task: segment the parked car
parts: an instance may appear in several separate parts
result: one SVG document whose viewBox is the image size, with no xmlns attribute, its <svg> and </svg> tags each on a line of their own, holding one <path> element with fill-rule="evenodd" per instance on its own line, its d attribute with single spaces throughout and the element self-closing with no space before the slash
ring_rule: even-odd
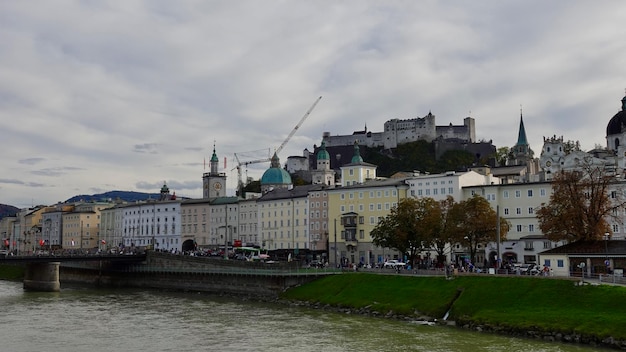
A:
<svg viewBox="0 0 626 352">
<path fill-rule="evenodd" d="M 385 268 L 395 268 L 393 269 L 404 268 L 406 265 L 406 263 L 404 263 L 398 260 L 389 260 L 385 262 L 383 266 Z"/>
<path fill-rule="evenodd" d="M 532 263 L 528 264 L 522 264 L 519 266 L 520 274 L 525 275 L 536 275 L 540 273 L 541 271 L 539 267 L 535 264 Z"/>
<path fill-rule="evenodd" d="M 322 268 L 324 267 L 324 263 L 322 261 L 318 260 L 314 260 L 309 263 L 309 267 L 314 268 Z"/>
</svg>

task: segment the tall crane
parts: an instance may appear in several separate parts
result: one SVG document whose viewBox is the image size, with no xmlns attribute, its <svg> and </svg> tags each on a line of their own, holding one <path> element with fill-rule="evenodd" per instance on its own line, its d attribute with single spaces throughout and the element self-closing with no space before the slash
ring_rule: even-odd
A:
<svg viewBox="0 0 626 352">
<path fill-rule="evenodd" d="M 258 159 L 249 161 L 241 162 L 237 153 L 234 153 L 237 164 L 236 168 L 238 173 L 238 184 L 237 191 L 239 196 L 243 195 L 243 188 L 244 186 L 242 178 L 242 166 L 259 163 L 271 161 L 272 156 L 268 156 L 267 158 Z M 310 108 L 309 108 L 289 134 L 287 137 L 275 151 L 275 154 L 278 154 L 285 146 L 300 127 L 316 106 L 323 96 L 319 96 L 314 102 Z M 239 153 L 240 155 L 243 153 Z"/>
<path fill-rule="evenodd" d="M 244 185 L 242 179 L 242 167 L 252 164 L 266 162 L 271 160 L 270 150 L 271 149 L 267 148 L 265 149 L 252 151 L 248 152 L 244 152 L 234 153 L 234 156 L 236 161 L 236 165 L 235 169 L 237 169 L 238 180 L 237 189 L 238 195 L 241 195 L 243 190 Z M 261 151 L 267 151 L 267 157 L 262 158 L 253 160 L 245 161 L 242 162 L 239 157 L 245 154 L 249 154 L 253 153 L 258 156 Z"/>
<path fill-rule="evenodd" d="M 298 123 L 283 142 L 282 143 L 275 152 L 275 154 L 279 154 L 280 152 L 299 128 L 319 102 L 323 96 L 319 96 L 312 105 L 303 116 Z"/>
</svg>

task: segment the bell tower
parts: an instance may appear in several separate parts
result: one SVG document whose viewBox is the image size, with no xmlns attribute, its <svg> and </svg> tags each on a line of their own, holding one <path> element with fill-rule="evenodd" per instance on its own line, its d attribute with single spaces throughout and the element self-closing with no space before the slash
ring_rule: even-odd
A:
<svg viewBox="0 0 626 352">
<path fill-rule="evenodd" d="M 222 172 L 221 174 L 219 171 L 219 160 L 216 154 L 215 147 L 215 143 L 214 141 L 213 152 L 212 156 L 210 160 L 210 172 L 203 174 L 203 198 L 207 199 L 212 198 L 222 197 L 226 195 L 226 174 Z"/>
</svg>

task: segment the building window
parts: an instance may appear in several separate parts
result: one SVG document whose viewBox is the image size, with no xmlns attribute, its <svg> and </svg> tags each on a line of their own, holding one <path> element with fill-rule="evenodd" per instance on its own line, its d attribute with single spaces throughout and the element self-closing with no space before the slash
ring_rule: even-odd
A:
<svg viewBox="0 0 626 352">
<path fill-rule="evenodd" d="M 549 241 L 544 241 L 543 244 L 543 248 L 546 249 L 551 249 L 552 245 L 551 247 L 551 242 Z"/>
<path fill-rule="evenodd" d="M 509 215 L 509 209 L 508 208 L 504 208 L 504 213 L 505 215 Z"/>
<path fill-rule="evenodd" d="M 528 214 L 534 214 L 534 209 L 533 207 L 529 207 L 528 210 Z"/>
<path fill-rule="evenodd" d="M 522 225 L 516 225 L 516 231 L 518 232 L 522 232 Z"/>
<path fill-rule="evenodd" d="M 533 190 L 531 189 L 529 189 L 527 195 L 528 193 L 528 197 L 533 197 Z"/>
<path fill-rule="evenodd" d="M 521 212 L 521 208 L 516 208 L 516 213 L 517 215 L 521 215 L 522 211 Z"/>
<path fill-rule="evenodd" d="M 534 232 L 534 224 L 529 224 L 528 226 L 529 232 Z"/>
<path fill-rule="evenodd" d="M 540 195 L 541 197 L 545 197 L 546 195 L 546 190 L 542 188 L 541 190 L 540 188 Z"/>
<path fill-rule="evenodd" d="M 534 249 L 533 244 L 533 242 L 531 241 L 526 241 L 525 244 L 525 249 L 528 250 L 532 250 Z"/>
<path fill-rule="evenodd" d="M 564 267 L 564 260 L 560 259 L 558 259 L 557 262 L 557 267 L 561 268 Z"/>
<path fill-rule="evenodd" d="M 504 192 L 503 190 L 503 198 L 509 198 L 509 193 L 506 189 Z"/>
<path fill-rule="evenodd" d="M 520 198 L 521 196 L 521 192 L 520 190 L 516 190 L 515 193 L 515 198 Z"/>
</svg>

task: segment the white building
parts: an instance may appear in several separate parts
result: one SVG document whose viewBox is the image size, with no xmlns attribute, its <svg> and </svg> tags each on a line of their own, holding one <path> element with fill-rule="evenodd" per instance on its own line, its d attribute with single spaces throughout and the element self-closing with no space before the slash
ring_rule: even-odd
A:
<svg viewBox="0 0 626 352">
<path fill-rule="evenodd" d="M 455 172 L 451 171 L 446 173 L 436 174 L 416 174 L 415 176 L 407 178 L 406 182 L 409 187 L 409 195 L 418 198 L 430 197 L 438 201 L 446 199 L 448 196 L 452 196 L 457 202 L 463 199 L 462 188 L 468 186 L 480 186 L 491 185 L 500 183 L 498 178 L 494 177 L 490 174 L 484 175 L 474 171 L 460 172 Z"/>
<path fill-rule="evenodd" d="M 182 250 L 181 226 L 180 222 L 181 214 L 181 202 L 177 200 L 167 200 L 163 201 L 154 201 L 131 204 L 121 206 L 123 219 L 121 231 L 122 235 L 122 242 L 125 247 L 142 247 L 153 248 L 157 250 L 173 250 L 178 251 Z"/>
</svg>

